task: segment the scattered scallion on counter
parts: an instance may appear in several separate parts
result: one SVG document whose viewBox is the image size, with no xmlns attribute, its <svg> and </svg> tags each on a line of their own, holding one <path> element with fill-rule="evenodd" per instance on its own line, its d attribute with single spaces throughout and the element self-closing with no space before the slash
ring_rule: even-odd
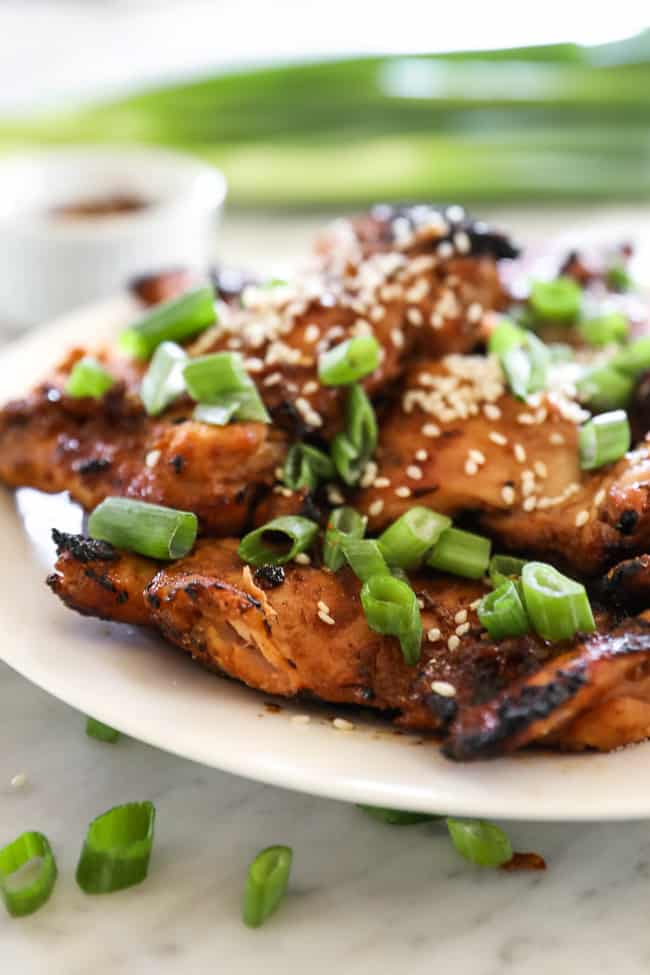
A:
<svg viewBox="0 0 650 975">
<path fill-rule="evenodd" d="M 369 805 L 359 804 L 358 808 L 374 819 L 383 823 L 394 826 L 411 826 L 442 819 L 442 816 L 407 811 Z"/>
<path fill-rule="evenodd" d="M 439 539 L 442 532 L 451 527 L 451 519 L 421 506 L 414 506 L 392 523 L 380 536 L 378 540 L 379 547 L 389 566 L 396 566 L 406 570 L 413 569 L 420 565 L 425 555 Z"/>
<path fill-rule="evenodd" d="M 300 516 L 286 515 L 274 519 L 247 534 L 241 541 L 238 548 L 238 554 L 243 561 L 258 567 L 268 564 L 273 565 L 282 565 L 290 561 L 298 554 L 310 548 L 316 537 L 319 528 L 316 522 Z"/>
<path fill-rule="evenodd" d="M 468 578 L 475 579 L 481 578 L 487 571 L 490 559 L 491 541 L 486 537 L 460 530 L 452 527 L 443 531 L 426 561 L 427 565 L 440 571 Z"/>
<path fill-rule="evenodd" d="M 578 632 L 589 633 L 595 630 L 595 622 L 585 587 L 580 583 L 563 575 L 551 565 L 539 562 L 528 562 L 522 570 L 521 583 L 525 606 L 534 629 L 543 639 L 553 642 L 570 639 Z"/>
<path fill-rule="evenodd" d="M 595 416 L 580 428 L 579 437 L 580 464 L 582 469 L 587 470 L 595 469 L 618 460 L 629 450 L 631 442 L 631 431 L 627 415 L 624 410 L 617 410 Z"/>
<path fill-rule="evenodd" d="M 57 865 L 49 841 L 42 833 L 31 831 L 23 834 L 0 850 L 0 895 L 9 914 L 14 917 L 22 917 L 33 913 L 46 903 L 54 888 L 57 876 Z M 28 874 L 22 882 L 18 874 L 25 867 Z M 39 861 L 34 874 L 30 869 L 31 861 Z"/>
<path fill-rule="evenodd" d="M 168 560 L 181 558 L 192 549 L 197 536 L 198 520 L 194 513 L 169 508 L 121 497 L 108 497 L 91 514 L 87 525 L 90 537 L 108 542 L 119 548 L 123 548 L 154 559 Z"/>
<path fill-rule="evenodd" d="M 216 319 L 214 289 L 210 286 L 204 286 L 185 293 L 179 297 L 155 306 L 121 334 L 119 340 L 119 347 L 127 355 L 143 359 L 149 358 L 160 344 L 166 341 L 181 342 L 196 335 L 215 323 Z"/>
<path fill-rule="evenodd" d="M 491 592 L 485 595 L 480 602 L 477 612 L 479 620 L 492 639 L 497 640 L 525 634 L 530 631 L 530 623 L 527 613 L 520 596 L 518 584 L 511 580 L 506 580 Z"/>
<path fill-rule="evenodd" d="M 185 385 L 183 374 L 183 369 L 188 359 L 187 355 L 181 347 L 173 342 L 165 341 L 156 348 L 147 371 L 142 380 L 140 391 L 140 396 L 148 415 L 153 416 L 159 415 L 185 391 Z"/>
<path fill-rule="evenodd" d="M 376 339 L 372 336 L 356 336 L 334 346 L 319 356 L 318 365 L 318 378 L 323 386 L 339 386 L 352 384 L 375 370 L 379 364 L 381 347 Z"/>
<path fill-rule="evenodd" d="M 115 385 L 115 379 L 97 360 L 91 357 L 84 357 L 75 363 L 66 382 L 65 389 L 66 394 L 74 398 L 83 398 L 87 397 L 99 399 Z"/>
<path fill-rule="evenodd" d="M 480 820 L 462 820 L 454 818 L 447 818 L 447 826 L 451 840 L 458 853 L 471 863 L 485 867 L 498 867 L 512 859 L 513 853 L 510 841 L 506 833 L 498 827 L 488 822 Z"/>
<path fill-rule="evenodd" d="M 92 821 L 89 826 L 77 869 L 76 877 L 78 885 L 88 894 L 100 894 L 109 893 L 141 883 L 147 875 L 154 837 L 155 809 L 151 802 L 134 802 L 112 808 Z"/>
<path fill-rule="evenodd" d="M 103 742 L 112 744 L 117 742 L 120 737 L 120 732 L 113 728 L 89 716 L 86 723 L 86 733 L 88 737 L 91 737 Z"/>
<path fill-rule="evenodd" d="M 300 443 L 293 445 L 288 451 L 283 470 L 283 481 L 291 490 L 298 490 L 304 488 L 310 491 L 315 489 L 320 482 L 333 479 L 335 472 L 334 464 L 329 456 L 322 451 L 308 444 Z"/>
<path fill-rule="evenodd" d="M 369 577 L 362 586 L 360 597 L 367 623 L 370 628 L 380 633 L 397 637 L 406 663 L 411 666 L 415 665 L 420 657 L 422 636 L 422 627 L 419 608 L 415 593 L 407 583 L 391 575 L 380 573 Z"/>
<path fill-rule="evenodd" d="M 251 863 L 248 869 L 242 903 L 242 918 L 247 926 L 255 928 L 261 926 L 277 908 L 285 896 L 288 886 L 293 856 L 291 848 L 279 845 L 270 847 L 260 852 Z"/>
<path fill-rule="evenodd" d="M 582 296 L 582 290 L 576 281 L 566 276 L 562 276 L 552 281 L 535 281 L 531 286 L 529 301 L 529 306 L 536 317 L 541 321 L 562 323 L 569 324 L 576 320 L 581 310 Z"/>
<path fill-rule="evenodd" d="M 323 553 L 323 561 L 326 567 L 335 573 L 345 562 L 344 544 L 352 539 L 362 539 L 366 529 L 366 518 L 362 516 L 353 508 L 345 506 L 333 510 L 329 517 L 325 533 Z"/>
</svg>

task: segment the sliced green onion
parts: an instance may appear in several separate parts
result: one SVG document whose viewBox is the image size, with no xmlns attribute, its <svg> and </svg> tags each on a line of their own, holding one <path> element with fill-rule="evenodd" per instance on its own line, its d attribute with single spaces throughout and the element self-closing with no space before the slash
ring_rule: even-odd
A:
<svg viewBox="0 0 650 975">
<path fill-rule="evenodd" d="M 490 558 L 491 542 L 488 538 L 454 528 L 449 528 L 442 533 L 432 552 L 427 559 L 427 565 L 437 570 L 468 578 L 477 579 L 483 576 L 487 570 Z"/>
<path fill-rule="evenodd" d="M 650 368 L 650 336 L 643 336 L 623 347 L 610 361 L 610 366 L 628 376 L 636 378 L 642 373 Z"/>
<path fill-rule="evenodd" d="M 343 547 L 344 543 L 352 539 L 362 539 L 365 532 L 367 519 L 350 507 L 342 507 L 333 510 L 329 517 L 325 534 L 323 554 L 324 565 L 334 572 L 338 571 L 345 561 L 345 556 Z"/>
<path fill-rule="evenodd" d="M 550 565 L 539 562 L 528 562 L 523 568 L 521 577 L 525 606 L 534 629 L 544 639 L 553 642 L 572 638 L 578 632 L 586 633 L 595 631 L 595 624 L 587 593 L 583 585 L 563 575 Z"/>
<path fill-rule="evenodd" d="M 250 927 L 259 927 L 277 908 L 284 897 L 288 886 L 293 856 L 291 848 L 284 846 L 272 846 L 260 852 L 251 863 L 248 870 L 242 905 L 242 916 L 245 924 Z"/>
<path fill-rule="evenodd" d="M 67 380 L 65 388 L 66 394 L 74 398 L 82 398 L 89 397 L 99 399 L 114 385 L 115 381 L 112 375 L 95 359 L 91 357 L 85 357 L 76 362 Z"/>
<path fill-rule="evenodd" d="M 551 281 L 537 281 L 532 284 L 529 299 L 529 304 L 536 317 L 544 321 L 570 323 L 575 320 L 580 311 L 582 298 L 582 288 L 571 278 L 563 276 Z"/>
<path fill-rule="evenodd" d="M 606 273 L 606 285 L 613 290 L 620 292 L 626 292 L 632 289 L 633 283 L 631 276 L 623 264 L 618 264 L 609 268 Z"/>
<path fill-rule="evenodd" d="M 90 515 L 88 529 L 90 537 L 106 541 L 119 548 L 123 548 L 156 559 L 177 559 L 187 555 L 195 543 L 198 527 L 198 521 L 195 513 L 178 510 L 121 497 L 108 497 Z"/>
<path fill-rule="evenodd" d="M 580 462 L 581 468 L 587 470 L 594 469 L 613 462 L 620 458 L 629 450 L 631 442 L 631 432 L 627 414 L 622 409 L 595 416 L 580 428 L 579 437 Z"/>
<path fill-rule="evenodd" d="M 41 832 L 26 832 L 0 850 L 0 892 L 7 911 L 12 917 L 20 917 L 32 914 L 47 902 L 53 890 L 57 876 L 57 865 L 48 840 Z M 29 865 L 35 859 L 40 860 L 35 877 Z M 17 873 L 26 868 L 27 877 L 21 878 Z"/>
<path fill-rule="evenodd" d="M 575 351 L 571 346 L 565 343 L 556 342 L 554 343 L 547 343 L 546 347 L 549 353 L 551 364 L 557 364 L 574 361 L 575 357 Z"/>
<path fill-rule="evenodd" d="M 203 404 L 219 403 L 219 399 L 223 394 L 240 392 L 250 389 L 252 382 L 245 369 L 241 355 L 235 352 L 221 352 L 194 358 L 189 360 L 183 371 L 184 380 L 190 396 L 196 401 Z"/>
<path fill-rule="evenodd" d="M 519 579 L 522 570 L 527 560 L 507 555 L 495 555 L 490 560 L 488 568 L 488 573 L 494 588 L 511 579 Z"/>
<path fill-rule="evenodd" d="M 335 469 L 331 459 L 323 452 L 314 447 L 307 444 L 295 444 L 289 449 L 283 470 L 283 482 L 294 491 L 305 487 L 310 491 L 316 488 L 321 481 L 331 480 L 335 475 Z"/>
<path fill-rule="evenodd" d="M 510 349 L 524 344 L 526 340 L 526 331 L 511 320 L 507 318 L 501 318 L 498 324 L 493 330 L 489 337 L 487 346 L 489 355 L 500 357 Z"/>
<path fill-rule="evenodd" d="M 551 355 L 545 343 L 540 340 L 533 332 L 528 332 L 526 339 L 526 348 L 530 362 L 530 373 L 528 384 L 527 393 L 532 394 L 545 388 L 547 382 L 548 370 L 551 360 Z"/>
<path fill-rule="evenodd" d="M 351 537 L 343 540 L 342 544 L 345 557 L 352 570 L 363 583 L 372 576 L 380 574 L 390 574 L 390 570 L 385 560 L 377 540 Z"/>
<path fill-rule="evenodd" d="M 580 334 L 585 341 L 594 346 L 602 346 L 623 341 L 627 338 L 630 328 L 628 319 L 619 312 L 610 312 L 603 315 L 580 322 L 579 327 Z"/>
<path fill-rule="evenodd" d="M 380 536 L 378 541 L 381 552 L 389 565 L 407 569 L 416 568 L 437 541 L 444 530 L 448 529 L 452 523 L 451 519 L 421 506 L 415 506 L 407 511 L 387 528 Z"/>
<path fill-rule="evenodd" d="M 184 392 L 185 388 L 183 373 L 184 366 L 188 359 L 187 355 L 180 346 L 172 342 L 163 342 L 156 348 L 147 371 L 142 381 L 140 389 L 140 396 L 148 415 L 155 416 L 161 413 Z"/>
<path fill-rule="evenodd" d="M 198 403 L 193 412 L 193 419 L 211 425 L 222 426 L 226 425 L 233 419 L 241 421 L 249 421 L 269 423 L 271 419 L 256 388 L 252 387 L 250 389 L 229 393 L 222 394 L 209 403 Z"/>
<path fill-rule="evenodd" d="M 579 396 L 582 401 L 588 404 L 593 411 L 600 412 L 625 407 L 629 401 L 634 389 L 634 378 L 615 368 L 611 365 L 592 369 L 579 379 L 576 385 Z"/>
<path fill-rule="evenodd" d="M 276 518 L 243 537 L 238 548 L 238 554 L 243 561 L 257 567 L 268 564 L 281 565 L 290 561 L 298 554 L 307 550 L 312 544 L 318 532 L 318 525 L 309 519 L 299 516 L 286 515 Z"/>
<path fill-rule="evenodd" d="M 513 851 L 510 841 L 506 833 L 498 827 L 488 822 L 479 820 L 463 820 L 448 818 L 447 823 L 450 837 L 454 846 L 458 853 L 471 863 L 485 867 L 497 867 L 512 859 Z"/>
<path fill-rule="evenodd" d="M 364 459 L 369 458 L 374 452 L 377 446 L 378 432 L 376 417 L 373 407 L 367 395 L 361 386 L 354 384 L 348 391 L 345 407 L 345 426 L 347 437 Z"/>
<path fill-rule="evenodd" d="M 329 386 L 348 385 L 357 381 L 375 370 L 379 364 L 380 356 L 380 346 L 376 338 L 372 336 L 356 336 L 333 347 L 319 356 L 318 365 L 318 377 L 322 385 Z"/>
<path fill-rule="evenodd" d="M 359 804 L 357 807 L 373 818 L 385 824 L 397 826 L 409 826 L 437 820 L 444 818 L 440 816 L 406 811 L 368 805 Z"/>
<path fill-rule="evenodd" d="M 377 632 L 394 636 L 399 639 L 405 662 L 411 666 L 415 665 L 420 657 L 422 636 L 422 627 L 419 608 L 415 594 L 407 583 L 390 575 L 379 573 L 371 576 L 364 582 L 360 596 L 368 626 Z"/>
<path fill-rule="evenodd" d="M 186 293 L 179 297 L 158 305 L 122 333 L 119 340 L 120 349 L 128 355 L 139 358 L 149 358 L 160 344 L 165 341 L 181 342 L 203 331 L 216 321 L 215 304 L 215 295 L 212 287 L 205 286 Z"/>
<path fill-rule="evenodd" d="M 345 433 L 338 433 L 334 438 L 330 446 L 331 457 L 337 472 L 341 479 L 349 486 L 355 485 L 359 480 L 367 459 L 359 451 Z"/>
<path fill-rule="evenodd" d="M 155 809 L 151 802 L 146 801 L 139 803 L 135 802 L 115 807 L 96 818 L 90 823 L 76 872 L 77 883 L 87 894 L 100 894 L 109 893 L 141 883 L 147 875 L 154 837 Z"/>
<path fill-rule="evenodd" d="M 120 737 L 120 732 L 113 728 L 91 717 L 87 717 L 86 732 L 87 736 L 106 743 L 116 743 Z"/>
<path fill-rule="evenodd" d="M 260 287 L 264 289 L 269 290 L 280 287 L 286 287 L 290 284 L 287 280 L 278 278 L 271 278 L 261 284 Z"/>
<path fill-rule="evenodd" d="M 491 638 L 496 640 L 528 633 L 530 629 L 530 623 L 525 609 L 520 598 L 518 586 L 515 582 L 509 580 L 504 582 L 491 592 L 485 595 L 479 605 L 477 612 L 481 624 L 488 632 Z"/>
<path fill-rule="evenodd" d="M 526 332 L 521 344 L 511 344 L 500 354 L 500 361 L 510 389 L 517 398 L 524 399 L 529 395 L 543 389 L 546 385 L 548 369 L 551 359 L 550 353 L 544 343 L 531 332 Z"/>
</svg>

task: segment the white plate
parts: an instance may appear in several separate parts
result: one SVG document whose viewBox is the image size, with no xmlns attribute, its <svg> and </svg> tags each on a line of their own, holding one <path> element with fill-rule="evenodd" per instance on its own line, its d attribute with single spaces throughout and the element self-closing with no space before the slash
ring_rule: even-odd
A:
<svg viewBox="0 0 650 975">
<path fill-rule="evenodd" d="M 650 816 L 650 743 L 608 755 L 568 756 L 532 753 L 475 765 L 457 765 L 444 760 L 433 745 L 413 736 L 397 734 L 387 725 L 355 717 L 355 731 L 335 731 L 329 711 L 300 704 L 272 713 L 260 694 L 201 670 L 182 654 L 146 632 L 84 619 L 65 609 L 43 584 L 51 551 L 48 536 L 53 524 L 71 531 L 79 524 L 79 512 L 66 502 L 23 491 L 17 499 L 24 521 L 18 515 L 16 501 L 9 493 L 0 493 L 0 618 L 3 624 L 0 657 L 17 671 L 67 703 L 143 741 L 194 760 L 264 782 L 339 799 L 429 812 L 450 812 L 472 816 L 546 820 L 624 819 Z M 0 358 L 3 392 L 14 396 L 29 387 L 61 353 L 66 344 L 91 341 L 122 324 L 132 311 L 129 300 L 120 299 L 60 321 L 2 351 Z M 290 715 L 309 711 L 313 718 L 306 726 L 291 722 Z"/>
</svg>

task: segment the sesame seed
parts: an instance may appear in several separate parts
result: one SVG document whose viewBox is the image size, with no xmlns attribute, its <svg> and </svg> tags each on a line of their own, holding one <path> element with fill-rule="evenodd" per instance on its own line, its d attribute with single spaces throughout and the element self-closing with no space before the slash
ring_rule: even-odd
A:
<svg viewBox="0 0 650 975">
<path fill-rule="evenodd" d="M 269 375 L 261 381 L 265 387 L 276 385 L 282 381 L 283 377 L 280 372 L 275 372 Z"/>
<path fill-rule="evenodd" d="M 302 397 L 298 397 L 295 401 L 295 406 L 302 418 L 309 426 L 318 427 L 322 426 L 323 421 L 322 418 L 318 412 L 314 410 L 308 401 Z"/>
<path fill-rule="evenodd" d="M 455 630 L 456 633 L 459 637 L 464 635 L 470 630 L 471 626 L 470 622 L 465 622 L 458 625 Z"/>
<path fill-rule="evenodd" d="M 374 305 L 370 311 L 369 316 L 373 322 L 377 322 L 384 318 L 386 312 L 385 308 L 381 305 Z"/>
<path fill-rule="evenodd" d="M 373 484 L 377 476 L 378 470 L 378 466 L 375 461 L 369 460 L 366 464 L 360 481 L 360 485 L 363 489 Z"/>
<path fill-rule="evenodd" d="M 533 465 L 535 473 L 537 474 L 537 476 L 543 479 L 547 477 L 548 473 L 546 465 L 543 461 L 535 461 L 534 465 Z"/>
<path fill-rule="evenodd" d="M 456 693 L 456 688 L 451 684 L 449 682 L 436 680 L 432 682 L 431 687 L 432 691 L 442 697 L 453 697 Z"/>
<path fill-rule="evenodd" d="M 524 425 L 534 425 L 536 421 L 534 415 L 529 413 L 522 413 L 517 416 L 517 423 Z"/>
<path fill-rule="evenodd" d="M 355 729 L 355 724 L 343 718 L 337 717 L 332 722 L 333 726 L 336 730 L 345 731 L 351 731 Z"/>
<path fill-rule="evenodd" d="M 468 459 L 465 463 L 464 467 L 464 471 L 466 475 L 471 476 L 475 476 L 478 472 L 479 468 L 477 464 L 474 460 Z"/>
<path fill-rule="evenodd" d="M 314 344 L 320 338 L 321 332 L 320 327 L 316 324 L 309 324 L 306 328 L 304 334 L 304 338 L 306 342 L 310 344 Z"/>
<path fill-rule="evenodd" d="M 311 558 L 307 553 L 301 552 L 295 555 L 294 560 L 297 564 L 307 565 L 311 564 Z"/>
<path fill-rule="evenodd" d="M 565 440 L 564 436 L 558 432 L 553 432 L 549 438 L 549 442 L 554 445 L 560 445 L 564 444 Z"/>
<path fill-rule="evenodd" d="M 330 612 L 330 608 L 329 607 L 324 601 L 320 600 L 317 604 L 317 608 L 321 611 L 327 614 L 331 613 Z"/>
<path fill-rule="evenodd" d="M 407 498 L 411 496 L 411 489 L 406 486 L 401 486 L 395 489 L 395 496 L 402 498 Z"/>
<path fill-rule="evenodd" d="M 421 448 L 416 451 L 415 455 L 415 459 L 419 461 L 423 462 L 427 460 L 429 455 L 427 449 Z"/>
<path fill-rule="evenodd" d="M 375 479 L 373 486 L 378 489 L 384 488 L 390 486 L 390 479 L 384 476 L 380 476 Z"/>
<path fill-rule="evenodd" d="M 275 493 L 286 498 L 291 498 L 293 493 L 292 490 L 287 487 L 280 485 L 276 485 L 273 489 L 274 493 Z"/>
<path fill-rule="evenodd" d="M 334 505 L 339 505 L 344 503 L 344 497 L 339 488 L 334 485 L 327 485 L 327 491 L 328 501 Z"/>
<path fill-rule="evenodd" d="M 310 723 L 311 719 L 310 715 L 304 714 L 297 714 L 291 716 L 290 720 L 292 724 L 299 725 L 306 725 Z"/>
<path fill-rule="evenodd" d="M 407 309 L 406 317 L 410 324 L 414 325 L 416 327 L 420 327 L 423 323 L 423 315 L 421 311 L 418 307 L 413 306 Z"/>
<path fill-rule="evenodd" d="M 488 403 L 483 406 L 483 410 L 484 414 L 488 419 L 492 420 L 496 420 L 500 419 L 502 414 L 500 408 L 494 404 Z"/>
<path fill-rule="evenodd" d="M 468 615 L 466 610 L 460 610 L 454 615 L 454 620 L 456 624 L 464 623 L 467 619 L 467 615 Z"/>
<path fill-rule="evenodd" d="M 391 340 L 393 344 L 396 348 L 402 348 L 404 344 L 404 337 L 402 331 L 398 328 L 392 329 L 390 334 Z"/>
<path fill-rule="evenodd" d="M 525 449 L 522 444 L 516 443 L 513 448 L 514 452 L 514 456 L 519 463 L 524 463 L 526 460 L 526 453 Z"/>
<path fill-rule="evenodd" d="M 373 517 L 378 516 L 382 511 L 384 507 L 384 501 L 381 499 L 377 499 L 370 504 L 368 509 L 368 513 Z"/>
<path fill-rule="evenodd" d="M 249 372 L 260 372 L 264 367 L 264 361 L 257 357 L 250 357 L 245 360 L 244 364 L 246 368 Z"/>
<path fill-rule="evenodd" d="M 27 776 L 25 772 L 20 772 L 13 776 L 10 781 L 10 784 L 13 789 L 21 789 L 26 785 L 27 781 Z"/>
<path fill-rule="evenodd" d="M 461 641 L 457 635 L 453 635 L 448 638 L 447 645 L 449 650 L 452 651 L 456 650 L 459 646 Z"/>
<path fill-rule="evenodd" d="M 469 454 L 470 459 L 474 460 L 479 466 L 485 464 L 486 459 L 484 455 L 480 450 L 474 449 L 470 449 Z"/>
<path fill-rule="evenodd" d="M 457 204 L 453 204 L 445 209 L 445 216 L 450 222 L 455 223 L 462 221 L 465 215 L 465 211 L 463 207 Z"/>
<path fill-rule="evenodd" d="M 477 610 L 480 605 L 482 601 L 482 598 L 478 598 L 469 604 L 469 608 L 474 611 Z"/>
<path fill-rule="evenodd" d="M 516 498 L 516 494 L 514 488 L 510 485 L 503 485 L 501 492 L 501 497 L 505 504 L 509 505 L 513 505 Z"/>
<path fill-rule="evenodd" d="M 354 336 L 360 337 L 373 335 L 373 330 L 369 322 L 363 319 L 358 319 L 353 326 L 351 331 Z"/>
<path fill-rule="evenodd" d="M 471 248 L 471 242 L 467 233 L 463 231 L 455 233 L 453 238 L 454 244 L 459 253 L 466 254 L 470 252 Z"/>
<path fill-rule="evenodd" d="M 418 606 L 420 610 L 424 610 L 425 608 L 425 602 L 423 598 L 417 596 L 416 601 Z"/>
<path fill-rule="evenodd" d="M 582 510 L 576 515 L 575 522 L 576 527 L 581 527 L 585 525 L 589 520 L 590 515 L 587 510 Z"/>
<path fill-rule="evenodd" d="M 606 494 L 606 490 L 603 488 L 601 488 L 594 497 L 594 504 L 599 507 L 605 499 Z"/>
<path fill-rule="evenodd" d="M 441 258 L 445 259 L 449 258 L 453 255 L 454 251 L 453 245 L 448 241 L 442 241 L 437 247 L 437 253 Z"/>
<path fill-rule="evenodd" d="M 430 324 L 436 331 L 442 328 L 444 324 L 444 318 L 438 311 L 434 310 L 431 314 L 430 319 Z"/>
<path fill-rule="evenodd" d="M 504 435 L 499 433 L 495 431 L 491 431 L 488 436 L 489 436 L 490 441 L 498 445 L 503 446 L 507 445 L 508 441 Z"/>
<path fill-rule="evenodd" d="M 483 309 L 482 305 L 477 302 L 473 302 L 467 309 L 467 319 L 470 323 L 474 323 L 478 322 L 481 318 L 483 314 Z"/>
<path fill-rule="evenodd" d="M 522 506 L 524 511 L 529 512 L 533 511 L 537 506 L 537 498 L 533 496 L 529 496 L 524 499 Z"/>
<path fill-rule="evenodd" d="M 435 424 L 431 423 L 427 423 L 422 427 L 421 431 L 424 436 L 432 438 L 440 437 L 440 428 Z"/>
<path fill-rule="evenodd" d="M 429 642 L 438 642 L 441 638 L 441 633 L 440 629 L 436 627 L 431 627 L 427 632 L 427 638 Z"/>
<path fill-rule="evenodd" d="M 155 467 L 159 460 L 161 456 L 161 451 L 158 449 L 149 451 L 146 455 L 145 460 L 145 465 L 149 468 Z"/>
<path fill-rule="evenodd" d="M 422 469 L 416 465 L 409 465 L 406 469 L 406 473 L 409 478 L 416 480 L 422 479 L 423 475 Z"/>
<path fill-rule="evenodd" d="M 335 621 L 327 612 L 319 611 L 317 615 L 321 621 L 329 625 L 335 625 Z"/>
</svg>

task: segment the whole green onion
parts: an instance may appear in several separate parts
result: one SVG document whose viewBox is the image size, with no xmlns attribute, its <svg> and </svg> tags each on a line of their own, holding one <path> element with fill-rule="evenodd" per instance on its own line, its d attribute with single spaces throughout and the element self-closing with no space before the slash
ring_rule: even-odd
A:
<svg viewBox="0 0 650 975">
<path fill-rule="evenodd" d="M 453 528 L 449 528 L 442 533 L 426 561 L 427 565 L 437 570 L 468 578 L 477 579 L 482 577 L 487 570 L 490 558 L 491 542 L 488 538 Z"/>
<path fill-rule="evenodd" d="M 234 352 L 219 352 L 188 360 L 183 372 L 184 380 L 189 394 L 196 401 L 202 404 L 219 403 L 219 397 L 226 393 L 234 393 L 248 390 L 253 384 L 245 368 L 241 354 Z"/>
<path fill-rule="evenodd" d="M 419 659 L 421 651 L 422 629 L 419 606 L 414 592 L 407 583 L 390 575 L 380 573 L 368 577 L 362 587 L 360 597 L 368 626 L 377 632 L 398 637 L 405 662 L 412 667 Z"/>
<path fill-rule="evenodd" d="M 318 377 L 322 385 L 329 386 L 335 386 L 348 385 L 357 381 L 375 370 L 379 364 L 380 354 L 380 345 L 374 336 L 356 336 L 341 343 L 324 352 L 319 356 L 318 365 Z"/>
<path fill-rule="evenodd" d="M 368 805 L 359 804 L 358 808 L 365 812 L 369 816 L 385 824 L 396 826 L 410 826 L 441 819 L 441 816 L 406 811 Z"/>
<path fill-rule="evenodd" d="M 247 389 L 226 393 L 216 396 L 208 403 L 198 403 L 193 412 L 193 419 L 207 424 L 221 426 L 227 425 L 233 419 L 243 422 L 250 421 L 265 423 L 270 423 L 271 419 L 256 388 L 252 385 Z"/>
<path fill-rule="evenodd" d="M 538 319 L 551 322 L 570 323 L 576 319 L 580 311 L 582 299 L 582 291 L 579 285 L 571 278 L 563 276 L 551 281 L 534 281 L 531 287 L 529 299 L 530 308 Z"/>
<path fill-rule="evenodd" d="M 491 638 L 496 640 L 526 634 L 530 629 L 530 624 L 526 610 L 522 603 L 517 584 L 509 580 L 502 583 L 495 589 L 482 598 L 477 611 L 478 617 L 482 625 L 488 632 Z"/>
<path fill-rule="evenodd" d="M 626 407 L 632 395 L 634 387 L 634 379 L 611 364 L 590 370 L 577 381 L 576 386 L 579 398 L 595 412 L 602 412 Z"/>
<path fill-rule="evenodd" d="M 276 518 L 249 533 L 242 539 L 238 548 L 238 554 L 243 561 L 258 567 L 266 564 L 281 565 L 290 561 L 298 554 L 310 548 L 318 532 L 318 525 L 309 519 L 299 516 L 288 515 Z"/>
<path fill-rule="evenodd" d="M 181 558 L 191 550 L 195 542 L 198 529 L 198 521 L 195 513 L 178 510 L 121 497 L 108 497 L 91 514 L 88 523 L 89 537 L 106 541 L 119 548 L 123 548 L 152 558 L 164 560 Z"/>
<path fill-rule="evenodd" d="M 587 593 L 583 585 L 563 575 L 550 565 L 538 562 L 527 562 L 522 571 L 521 581 L 525 605 L 534 630 L 546 640 L 554 642 L 572 638 L 578 632 L 589 633 L 595 630 L 595 624 Z"/>
<path fill-rule="evenodd" d="M 109 893 L 141 883 L 147 875 L 154 837 L 155 809 L 151 802 L 130 803 L 115 807 L 96 818 L 90 823 L 76 872 L 77 883 L 87 894 L 100 894 Z"/>
<path fill-rule="evenodd" d="M 343 540 L 342 544 L 345 557 L 352 570 L 363 583 L 372 576 L 380 574 L 390 574 L 390 570 L 385 560 L 377 541 L 373 539 L 350 537 Z"/>
<path fill-rule="evenodd" d="M 420 564 L 426 554 L 434 545 L 444 530 L 448 529 L 452 523 L 451 519 L 421 506 L 415 506 L 407 511 L 388 527 L 380 536 L 378 540 L 379 547 L 387 563 L 407 570 L 415 568 Z"/>
<path fill-rule="evenodd" d="M 331 459 L 323 452 L 314 447 L 307 444 L 299 443 L 292 446 L 288 451 L 283 470 L 283 480 L 286 485 L 293 490 L 305 488 L 311 491 L 315 489 L 321 481 L 331 480 L 335 474 L 335 469 Z"/>
<path fill-rule="evenodd" d="M 284 897 L 288 886 L 293 856 L 291 848 L 284 846 L 272 846 L 260 852 L 251 863 L 248 869 L 242 904 L 242 915 L 244 923 L 250 927 L 259 927 L 277 908 Z"/>
<path fill-rule="evenodd" d="M 519 579 L 526 560 L 511 556 L 505 555 L 494 555 L 490 560 L 488 568 L 488 573 L 493 586 L 496 588 L 503 583 L 511 579 Z"/>
<path fill-rule="evenodd" d="M 606 464 L 612 463 L 620 458 L 629 450 L 631 442 L 631 431 L 627 415 L 624 410 L 617 410 L 595 416 L 580 428 L 579 437 L 580 464 L 582 469 L 588 470 L 598 468 Z"/>
<path fill-rule="evenodd" d="M 120 737 L 120 732 L 113 728 L 91 717 L 87 717 L 86 732 L 87 736 L 106 743 L 116 743 Z"/>
<path fill-rule="evenodd" d="M 155 416 L 161 413 L 182 394 L 185 389 L 185 384 L 183 376 L 183 368 L 188 359 L 187 355 L 181 347 L 175 343 L 166 341 L 160 344 L 155 350 L 147 371 L 142 380 L 140 391 L 140 396 L 148 415 Z"/>
<path fill-rule="evenodd" d="M 623 341 L 627 338 L 630 328 L 628 319 L 619 312 L 614 311 L 599 316 L 581 321 L 578 327 L 581 337 L 589 344 L 595 346 L 602 346 Z"/>
<path fill-rule="evenodd" d="M 610 361 L 610 366 L 630 377 L 636 378 L 650 368 L 650 336 L 642 336 L 622 348 Z"/>
<path fill-rule="evenodd" d="M 42 833 L 30 831 L 24 833 L 12 842 L 0 849 L 0 893 L 8 913 L 15 918 L 32 914 L 47 902 L 55 885 L 57 874 L 57 865 L 48 840 Z M 20 884 L 13 876 L 31 861 L 39 858 L 40 862 L 36 876 Z"/>
<path fill-rule="evenodd" d="M 352 539 L 362 539 L 365 532 L 366 518 L 350 507 L 342 507 L 333 510 L 330 514 L 325 533 L 323 556 L 324 563 L 331 571 L 336 572 L 345 563 L 344 543 Z"/>
<path fill-rule="evenodd" d="M 119 347 L 125 354 L 142 359 L 149 358 L 160 344 L 165 341 L 181 342 L 194 336 L 203 331 L 216 321 L 215 296 L 212 286 L 205 286 L 186 293 L 177 298 L 155 306 L 121 334 L 119 340 Z"/>
<path fill-rule="evenodd" d="M 453 844 L 458 853 L 471 863 L 485 867 L 497 867 L 512 859 L 513 851 L 510 841 L 505 832 L 498 827 L 488 822 L 480 820 L 462 820 L 448 817 L 447 822 L 449 834 Z"/>
<path fill-rule="evenodd" d="M 99 399 L 114 385 L 115 381 L 112 375 L 95 359 L 91 357 L 85 357 L 76 362 L 67 380 L 65 388 L 66 394 L 74 398 L 83 398 L 87 397 Z"/>
</svg>

